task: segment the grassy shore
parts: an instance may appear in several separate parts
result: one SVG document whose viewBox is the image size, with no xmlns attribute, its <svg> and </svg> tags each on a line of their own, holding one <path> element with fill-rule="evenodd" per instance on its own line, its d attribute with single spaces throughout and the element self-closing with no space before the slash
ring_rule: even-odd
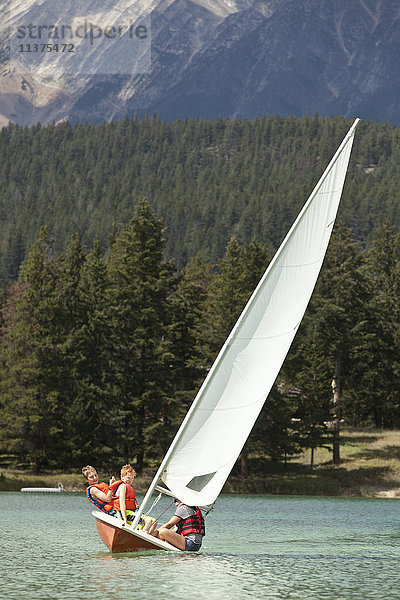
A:
<svg viewBox="0 0 400 600">
<path fill-rule="evenodd" d="M 247 481 L 232 477 L 226 482 L 225 491 L 230 492 L 334 496 L 387 497 L 400 497 L 400 431 L 344 428 L 341 434 L 341 464 L 336 468 L 332 463 L 332 452 L 321 447 L 316 450 L 314 458 L 314 470 L 310 472 L 310 451 L 289 460 L 286 468 L 282 465 L 265 464 L 262 472 L 252 477 Z"/>
<path fill-rule="evenodd" d="M 310 452 L 289 460 L 287 466 L 249 458 L 250 475 L 247 479 L 231 476 L 223 489 L 223 493 L 275 494 L 337 496 L 385 497 L 400 498 L 400 431 L 363 430 L 346 428 L 341 432 L 341 464 L 338 468 L 332 465 L 330 452 L 325 449 L 317 449 L 314 458 L 314 470 L 310 472 Z M 82 478 L 79 473 L 66 474 L 59 472 L 37 475 L 27 472 L 12 470 L 0 470 L 0 491 L 17 491 L 22 487 L 54 487 L 61 481 L 66 491 L 82 492 L 84 487 Z M 150 482 L 150 477 L 138 477 L 135 481 L 135 489 L 139 492 L 144 492 Z M 99 473 L 106 480 L 107 474 Z"/>
</svg>

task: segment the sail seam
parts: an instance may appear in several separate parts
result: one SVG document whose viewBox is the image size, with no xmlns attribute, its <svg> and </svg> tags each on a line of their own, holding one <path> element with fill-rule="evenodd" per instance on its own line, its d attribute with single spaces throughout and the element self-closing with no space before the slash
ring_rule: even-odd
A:
<svg viewBox="0 0 400 600">
<path fill-rule="evenodd" d="M 326 250 L 325 252 L 317 257 L 314 261 L 305 263 L 288 264 L 284 264 L 278 265 L 275 266 L 276 270 L 281 269 L 292 268 L 305 267 L 312 266 L 319 263 L 320 262 L 322 263 L 325 257 L 326 253 Z"/>
<path fill-rule="evenodd" d="M 337 189 L 324 191 L 322 190 L 319 191 L 319 194 L 322 195 L 331 194 L 341 192 L 341 189 L 339 188 Z"/>
<path fill-rule="evenodd" d="M 217 408 L 219 407 L 207 408 L 199 408 L 198 411 L 201 412 L 220 412 L 237 410 L 257 404 L 262 401 L 264 403 L 267 397 L 263 395 L 259 397 L 254 401 L 249 403 L 243 404 L 239 406 L 225 407 Z"/>
<path fill-rule="evenodd" d="M 301 320 L 299 320 L 294 327 L 281 333 L 275 334 L 277 335 L 265 336 L 259 336 L 243 337 L 238 335 L 235 339 L 234 341 L 241 340 L 239 341 L 261 340 L 270 339 L 274 339 L 285 336 L 291 333 L 299 327 Z"/>
<path fill-rule="evenodd" d="M 322 261 L 324 257 L 325 256 L 320 256 L 319 258 L 312 262 L 306 263 L 290 264 L 286 265 L 277 265 L 276 268 L 277 270 L 280 269 L 292 268 L 312 266 Z"/>
</svg>

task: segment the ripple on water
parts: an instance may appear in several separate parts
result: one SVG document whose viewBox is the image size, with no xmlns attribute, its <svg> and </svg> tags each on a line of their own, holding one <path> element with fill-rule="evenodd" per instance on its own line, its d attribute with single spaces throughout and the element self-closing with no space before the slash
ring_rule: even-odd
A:
<svg viewBox="0 0 400 600">
<path fill-rule="evenodd" d="M 221 496 L 216 509 L 207 519 L 207 532 L 202 551 L 198 554 L 151 552 L 111 556 L 98 538 L 94 524 L 85 500 L 81 495 L 65 494 L 56 498 L 48 496 L 35 497 L 9 493 L 0 495 L 1 534 L 0 565 L 3 597 L 10 599 L 65 599 L 84 600 L 98 596 L 113 600 L 151 600 L 161 595 L 169 600 L 193 596 L 200 600 L 258 598 L 305 600 L 368 600 L 397 597 L 399 586 L 400 532 L 392 527 L 397 521 L 398 503 L 386 500 L 380 501 L 307 498 Z M 326 515 L 335 516 L 329 520 Z"/>
</svg>

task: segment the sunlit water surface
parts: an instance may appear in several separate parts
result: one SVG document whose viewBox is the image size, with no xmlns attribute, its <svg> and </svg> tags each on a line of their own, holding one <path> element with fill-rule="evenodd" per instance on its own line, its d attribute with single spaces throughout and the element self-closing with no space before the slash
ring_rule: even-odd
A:
<svg viewBox="0 0 400 600">
<path fill-rule="evenodd" d="M 135 554 L 111 555 L 98 537 L 90 505 L 82 494 L 44 494 L 0 493 L 0 581 L 2 598 L 63 599 L 81 600 L 93 598 L 151 600 L 155 598 L 238 599 L 248 598 L 343 600 L 364 600 L 386 598 L 400 598 L 400 502 L 394 499 L 344 499 L 299 497 L 223 496 L 219 498 L 214 512 L 207 516 L 207 534 L 200 552 L 176 554 L 158 551 Z M 154 508 L 153 515 L 157 516 L 167 506 L 166 501 Z M 167 520 L 172 512 L 172 507 L 160 520 Z"/>
</svg>

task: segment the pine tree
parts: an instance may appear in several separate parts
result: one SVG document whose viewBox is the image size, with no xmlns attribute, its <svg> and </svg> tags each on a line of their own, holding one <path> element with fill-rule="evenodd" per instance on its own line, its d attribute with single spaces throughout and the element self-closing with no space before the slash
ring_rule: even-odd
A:
<svg viewBox="0 0 400 600">
<path fill-rule="evenodd" d="M 62 305 L 60 317 L 63 323 L 63 352 L 64 370 L 67 380 L 60 382 L 60 387 L 64 390 L 65 402 L 65 426 L 68 431 L 65 444 L 69 449 L 69 461 L 71 465 L 78 466 L 84 462 L 91 463 L 100 461 L 104 466 L 120 458 L 115 456 L 113 431 L 114 415 L 111 379 L 108 366 L 111 354 L 109 316 L 107 310 L 107 293 L 108 283 L 105 265 L 98 242 L 90 253 L 85 256 L 79 238 L 74 238 L 64 253 L 59 259 L 62 285 Z"/>
<path fill-rule="evenodd" d="M 285 394 L 292 397 L 291 412 L 293 435 L 297 440 L 298 448 L 310 449 L 310 470 L 313 470 L 315 448 L 325 446 L 327 442 L 327 431 L 325 423 L 330 420 L 331 399 L 329 393 L 332 376 L 330 359 L 326 356 L 321 346 L 320 337 L 313 326 L 314 313 L 306 311 L 302 324 L 284 364 L 280 378 L 285 389 Z"/>
<path fill-rule="evenodd" d="M 357 355 L 360 374 L 359 381 L 363 399 L 359 404 L 360 420 L 365 422 L 371 417 L 376 427 L 398 427 L 400 423 L 400 407 L 398 388 L 400 369 L 400 312 L 398 299 L 400 290 L 400 235 L 387 220 L 377 230 L 367 257 L 365 272 L 370 288 L 370 300 L 368 305 L 369 319 L 357 346 Z"/>
<path fill-rule="evenodd" d="M 194 398 L 197 390 L 207 374 L 207 366 L 204 362 L 202 355 L 202 350 L 199 345 L 198 334 L 202 327 L 213 275 L 210 263 L 206 261 L 199 254 L 189 262 L 181 272 L 176 293 L 172 298 L 173 322 L 171 330 L 171 340 L 175 349 L 174 380 L 175 394 L 177 401 L 177 409 L 174 419 L 176 427 L 180 424 L 191 402 Z"/>
<path fill-rule="evenodd" d="M 308 329 L 307 336 L 308 342 L 304 346 L 305 351 L 315 343 L 320 347 L 321 357 L 320 362 L 324 365 L 320 373 L 314 373 L 324 384 L 325 393 L 319 402 L 326 406 L 328 396 L 332 397 L 331 408 L 333 419 L 333 460 L 336 465 L 340 463 L 339 433 L 341 420 L 346 414 L 346 404 L 344 400 L 348 397 L 345 391 L 347 381 L 351 392 L 352 385 L 349 378 L 353 349 L 358 339 L 360 326 L 365 320 L 365 308 L 368 297 L 368 290 L 363 273 L 363 256 L 360 249 L 353 239 L 350 231 L 340 220 L 336 226 L 320 276 L 308 312 Z M 332 393 L 326 377 L 327 371 L 325 360 L 328 360 L 331 374 Z M 316 387 L 311 376 L 309 387 Z M 303 390 L 307 388 L 303 383 Z"/>
<path fill-rule="evenodd" d="M 61 450 L 63 411 L 63 403 L 59 391 L 58 381 L 62 378 L 63 367 L 59 352 L 60 334 L 57 318 L 60 307 L 60 295 L 58 285 L 58 274 L 51 256 L 51 247 L 46 228 L 43 228 L 28 257 L 22 268 L 19 282 L 10 295 L 5 309 L 4 328 L 2 339 L 1 352 L 2 443 L 34 467 L 38 473 L 43 466 L 56 464 Z"/>
<path fill-rule="evenodd" d="M 284 461 L 287 465 L 287 458 L 299 452 L 301 448 L 292 420 L 295 413 L 294 400 L 290 393 L 286 393 L 275 384 L 271 390 L 264 406 L 256 422 L 255 426 L 246 443 L 244 450 L 247 454 L 254 456 L 261 460 L 267 457 L 274 462 Z M 244 468 L 243 456 L 240 464 L 242 476 Z"/>
<path fill-rule="evenodd" d="M 171 363 L 175 362 L 170 338 L 171 312 L 169 299 L 176 286 L 173 265 L 163 261 L 164 240 L 162 223 L 154 218 L 147 203 L 142 201 L 130 222 L 122 227 L 113 244 L 107 263 L 108 277 L 110 282 L 109 297 L 110 323 L 112 328 L 111 339 L 114 349 L 112 359 L 112 370 L 114 378 L 114 396 L 119 404 L 120 424 L 115 433 L 115 446 L 119 454 L 132 461 L 135 457 L 138 472 L 142 471 L 145 457 L 158 457 L 165 449 L 171 437 L 170 416 L 174 408 L 173 403 Z"/>
</svg>

